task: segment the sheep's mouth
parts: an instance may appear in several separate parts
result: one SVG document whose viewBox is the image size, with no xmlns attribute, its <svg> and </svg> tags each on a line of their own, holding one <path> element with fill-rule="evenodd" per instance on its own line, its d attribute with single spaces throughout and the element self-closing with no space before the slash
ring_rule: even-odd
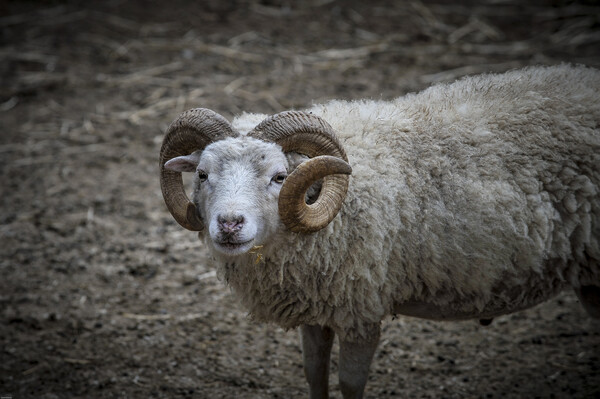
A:
<svg viewBox="0 0 600 399">
<path fill-rule="evenodd" d="M 253 246 L 254 238 L 246 241 L 239 241 L 228 239 L 223 240 L 214 241 L 217 249 L 221 252 L 228 255 L 235 255 L 244 253 L 249 251 Z"/>
</svg>

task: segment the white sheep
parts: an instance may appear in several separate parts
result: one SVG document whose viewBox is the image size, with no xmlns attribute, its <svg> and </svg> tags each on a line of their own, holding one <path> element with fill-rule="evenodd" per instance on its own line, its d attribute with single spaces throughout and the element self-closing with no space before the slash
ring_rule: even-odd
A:
<svg viewBox="0 0 600 399">
<path fill-rule="evenodd" d="M 289 111 L 270 117 L 244 113 L 231 123 L 210 110 L 198 109 L 185 112 L 170 126 L 161 150 L 161 183 L 168 208 L 181 226 L 198 231 L 213 255 L 219 275 L 231 286 L 256 320 L 274 322 L 286 329 L 301 326 L 305 371 L 312 398 L 327 397 L 329 355 L 335 333 L 340 339 L 339 379 L 344 399 L 362 396 L 383 318 L 394 313 L 438 320 L 482 319 L 484 323 L 494 317 L 536 305 L 571 285 L 588 311 L 600 317 L 600 72 L 592 68 L 565 66 L 533 67 L 501 74 L 474 76 L 388 101 L 333 101 L 301 112 Z M 180 172 L 196 172 L 191 203 L 184 192 Z M 312 185 L 322 178 L 322 186 Z"/>
</svg>

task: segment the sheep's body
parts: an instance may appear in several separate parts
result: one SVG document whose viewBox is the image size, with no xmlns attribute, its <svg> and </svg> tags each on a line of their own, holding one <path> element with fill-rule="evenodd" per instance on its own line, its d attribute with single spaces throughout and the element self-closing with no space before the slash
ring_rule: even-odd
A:
<svg viewBox="0 0 600 399">
<path fill-rule="evenodd" d="M 344 339 L 358 339 L 385 316 L 396 312 L 427 317 L 427 309 L 439 309 L 428 316 L 435 319 L 487 318 L 529 307 L 553 296 L 566 286 L 600 285 L 600 201 L 597 194 L 600 186 L 600 73 L 594 69 L 564 67 L 532 68 L 500 75 L 486 75 L 467 78 L 449 85 L 441 85 L 391 101 L 331 102 L 308 110 L 329 122 L 338 133 L 354 170 L 346 202 L 337 218 L 323 231 L 310 235 L 281 232 L 263 246 L 261 262 L 254 253 L 220 260 L 216 266 L 256 319 L 274 322 L 288 329 L 307 323 L 330 326 Z M 233 126 L 245 131 L 265 116 L 246 114 L 233 121 Z"/>
<path fill-rule="evenodd" d="M 328 226 L 313 234 L 290 233 L 278 219 L 271 185 L 262 200 L 257 193 L 247 195 L 253 205 L 223 197 L 223 209 L 235 208 L 250 215 L 256 207 L 262 207 L 260 216 L 246 218 L 259 221 L 260 248 L 232 256 L 212 251 L 218 272 L 241 298 L 255 319 L 275 323 L 287 329 L 302 326 L 305 370 L 314 397 L 326 396 L 329 352 L 333 338 L 332 330 L 340 336 L 340 385 L 345 398 L 361 396 L 379 332 L 379 323 L 386 315 L 399 314 L 445 320 L 476 318 L 484 319 L 530 307 L 549 298 L 568 286 L 574 287 L 593 314 L 600 312 L 600 273 L 600 70 L 566 66 L 521 69 L 504 74 L 469 77 L 449 85 L 440 85 L 390 101 L 335 101 L 306 110 L 331 124 L 346 151 L 353 171 L 343 208 Z M 260 164 L 256 154 L 270 154 L 274 146 L 243 135 L 266 116 L 246 113 L 232 122 L 242 136 L 209 145 L 201 156 L 182 158 L 200 169 L 221 156 L 239 160 L 248 158 Z M 216 220 L 208 194 L 196 179 L 194 200 L 204 221 Z M 252 191 L 255 183 L 239 176 L 236 167 L 230 166 L 229 172 L 216 177 L 240 192 Z M 216 248 L 214 224 L 204 238 L 209 248 Z M 271 159 L 281 164 L 281 152 Z M 250 171 L 247 176 L 261 175 Z"/>
</svg>

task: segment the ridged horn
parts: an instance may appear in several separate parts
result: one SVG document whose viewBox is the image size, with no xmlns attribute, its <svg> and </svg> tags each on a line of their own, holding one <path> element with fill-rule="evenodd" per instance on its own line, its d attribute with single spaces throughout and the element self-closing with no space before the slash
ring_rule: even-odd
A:
<svg viewBox="0 0 600 399">
<path fill-rule="evenodd" d="M 160 184 L 164 200 L 169 211 L 178 223 L 183 227 L 192 231 L 200 231 L 204 230 L 204 224 L 195 206 L 189 199 L 184 189 L 181 173 L 167 169 L 163 166 L 169 160 L 179 156 L 188 155 L 198 150 L 202 150 L 211 143 L 227 137 L 234 137 L 238 135 L 227 120 L 222 116 L 210 110 L 202 108 L 196 108 L 181 113 L 171 124 L 167 130 L 161 147 L 159 159 L 160 177 Z"/>
<path fill-rule="evenodd" d="M 348 162 L 347 156 L 332 127 L 320 117 L 305 112 L 287 111 L 269 117 L 256 126 L 249 136 L 277 143 L 282 147 L 284 152 L 296 152 L 307 155 L 310 159 L 302 164 L 287 177 L 280 191 L 278 206 L 280 217 L 287 228 L 295 232 L 310 233 L 318 231 L 328 225 L 340 210 L 348 190 L 349 176 L 352 170 Z M 323 184 L 318 199 L 311 205 L 306 204 L 305 199 L 306 192 L 310 186 L 323 177 Z"/>
</svg>

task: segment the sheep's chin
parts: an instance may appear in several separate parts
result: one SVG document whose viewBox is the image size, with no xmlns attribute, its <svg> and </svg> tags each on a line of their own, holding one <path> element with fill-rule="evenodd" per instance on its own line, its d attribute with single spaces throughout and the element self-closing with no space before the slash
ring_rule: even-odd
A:
<svg viewBox="0 0 600 399">
<path fill-rule="evenodd" d="M 251 240 L 239 243 L 234 243 L 226 242 L 228 243 L 223 243 L 213 240 L 213 245 L 216 251 L 224 255 L 229 256 L 235 256 L 244 254 L 251 250 L 254 246 L 255 239 L 249 239 Z"/>
</svg>

